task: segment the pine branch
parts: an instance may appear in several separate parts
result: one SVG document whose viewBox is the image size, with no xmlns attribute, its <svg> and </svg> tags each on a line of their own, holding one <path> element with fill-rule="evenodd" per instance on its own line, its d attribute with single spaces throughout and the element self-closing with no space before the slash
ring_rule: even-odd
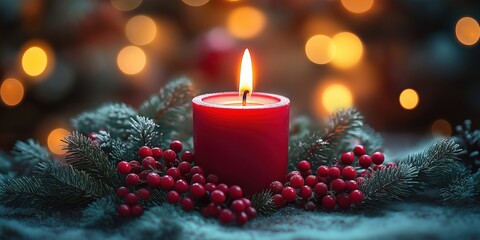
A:
<svg viewBox="0 0 480 240">
<path fill-rule="evenodd" d="M 270 215 L 276 211 L 275 206 L 272 199 L 273 195 L 273 193 L 269 190 L 265 190 L 261 192 L 253 195 L 248 198 L 251 199 L 252 205 L 257 211 L 259 215 L 266 216 Z"/>
<path fill-rule="evenodd" d="M 442 203 L 445 205 L 468 206 L 474 205 L 480 198 L 480 172 L 476 172 L 475 174 L 467 174 L 458 178 L 454 179 L 450 185 L 446 187 L 440 189 L 440 194 L 442 197 Z"/>
<path fill-rule="evenodd" d="M 103 151 L 108 154 L 108 158 L 115 163 L 117 163 L 123 160 L 126 160 L 131 158 L 125 158 L 125 157 L 133 155 L 133 153 L 128 153 L 128 144 L 121 140 L 112 138 L 108 132 L 104 131 L 99 131 L 98 133 L 94 135 L 98 144 Z"/>
<path fill-rule="evenodd" d="M 313 169 L 318 166 L 322 164 L 326 164 L 325 157 L 326 159 L 325 150 L 329 144 L 321 139 L 321 134 L 317 131 L 311 133 L 306 135 L 296 142 L 290 142 L 289 159 L 289 170 L 295 170 L 299 161 L 305 160 L 309 161 L 312 165 Z"/>
<path fill-rule="evenodd" d="M 114 222 L 116 215 L 116 209 L 115 196 L 111 195 L 102 198 L 92 203 L 86 208 L 83 210 L 82 225 L 88 227 L 100 227 L 111 226 Z"/>
<path fill-rule="evenodd" d="M 20 178 L 6 179 L 0 182 L 0 203 L 7 207 L 20 208 L 29 208 L 46 209 L 50 209 L 58 204 L 62 202 L 62 199 L 58 199 L 56 194 L 48 190 L 40 179 L 33 177 L 22 177 Z"/>
<path fill-rule="evenodd" d="M 419 184 L 416 180 L 419 170 L 410 164 L 403 163 L 399 163 L 397 168 L 393 167 L 383 169 L 373 172 L 370 178 L 366 179 L 358 188 L 364 193 L 365 198 L 361 206 L 367 208 L 376 208 L 393 200 L 401 200 L 410 196 L 414 190 L 416 184 Z"/>
<path fill-rule="evenodd" d="M 127 150 L 120 153 L 125 154 L 122 159 L 135 159 L 137 156 L 138 149 L 143 146 L 155 147 L 159 146 L 162 138 L 162 133 L 159 133 L 158 130 L 159 126 L 151 119 L 141 116 L 134 116 L 130 121 L 130 127 L 128 130 L 129 137 L 125 146 Z"/>
<path fill-rule="evenodd" d="M 51 157 L 47 149 L 41 146 L 35 141 L 33 139 L 29 139 L 25 142 L 21 141 L 17 141 L 14 146 L 12 152 L 13 157 L 15 161 L 14 168 L 19 175 L 31 175 L 35 165 L 40 162 L 47 162 L 51 161 Z"/>
<path fill-rule="evenodd" d="M 120 179 L 116 171 L 116 169 L 113 163 L 109 161 L 107 155 L 95 144 L 88 138 L 77 132 L 72 132 L 63 140 L 67 145 L 65 148 L 67 151 L 66 161 L 78 170 L 84 171 L 91 176 L 102 181 L 112 187 L 118 186 Z"/>
<path fill-rule="evenodd" d="M 381 135 L 368 125 L 364 124 L 363 127 L 355 129 L 351 134 L 353 138 L 357 140 L 357 142 L 361 144 L 366 148 L 367 152 L 371 154 L 378 151 L 383 151 L 383 140 L 381 136 Z M 348 150 L 350 151 L 354 148 L 353 144 L 352 144 L 348 146 Z M 349 141 L 351 143 L 355 141 Z"/>
</svg>

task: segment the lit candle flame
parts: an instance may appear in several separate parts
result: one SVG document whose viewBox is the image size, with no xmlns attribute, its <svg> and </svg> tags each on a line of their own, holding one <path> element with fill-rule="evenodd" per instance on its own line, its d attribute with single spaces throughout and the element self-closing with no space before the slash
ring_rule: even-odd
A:
<svg viewBox="0 0 480 240">
<path fill-rule="evenodd" d="M 245 49 L 245 51 L 242 59 L 240 75 L 239 92 L 240 97 L 244 98 L 245 92 L 248 91 L 245 97 L 251 95 L 253 90 L 253 75 L 251 57 L 248 49 Z"/>
</svg>

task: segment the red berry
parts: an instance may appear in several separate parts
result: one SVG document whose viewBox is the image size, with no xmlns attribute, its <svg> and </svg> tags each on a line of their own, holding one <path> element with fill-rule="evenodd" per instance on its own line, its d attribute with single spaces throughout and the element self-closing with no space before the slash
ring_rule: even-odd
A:
<svg viewBox="0 0 480 240">
<path fill-rule="evenodd" d="M 125 202 L 129 205 L 133 205 L 137 204 L 138 200 L 138 196 L 134 193 L 129 193 L 125 198 Z"/>
<path fill-rule="evenodd" d="M 304 206 L 305 210 L 310 211 L 314 211 L 316 208 L 316 204 L 312 201 L 308 201 Z"/>
<path fill-rule="evenodd" d="M 197 183 L 193 183 L 190 188 L 190 195 L 194 198 L 200 198 L 204 196 L 205 194 L 205 190 L 204 186 Z"/>
<path fill-rule="evenodd" d="M 346 152 L 341 155 L 341 163 L 345 165 L 351 165 L 354 161 L 354 157 L 355 157 L 353 152 Z"/>
<path fill-rule="evenodd" d="M 236 185 L 232 185 L 228 190 L 228 196 L 233 200 L 240 199 L 242 197 L 243 193 L 243 191 L 241 187 Z"/>
<path fill-rule="evenodd" d="M 301 197 L 306 200 L 307 200 L 311 197 L 312 193 L 312 188 L 306 185 L 302 186 L 301 185 L 299 193 L 300 197 Z"/>
<path fill-rule="evenodd" d="M 327 195 L 322 198 L 322 205 L 324 209 L 329 210 L 333 210 L 335 207 L 336 203 L 336 199 L 331 195 Z"/>
<path fill-rule="evenodd" d="M 152 152 L 151 148 L 147 146 L 144 146 L 139 149 L 138 154 L 142 159 L 148 156 L 152 156 Z"/>
<path fill-rule="evenodd" d="M 184 197 L 181 201 L 181 203 L 180 203 L 183 210 L 188 211 L 190 211 L 194 209 L 194 204 L 193 200 L 188 197 Z"/>
<path fill-rule="evenodd" d="M 174 204 L 178 203 L 180 199 L 180 196 L 178 192 L 174 190 L 167 192 L 166 198 L 169 203 Z"/>
<path fill-rule="evenodd" d="M 282 195 L 285 201 L 288 202 L 293 202 L 295 200 L 296 196 L 296 190 L 294 188 L 290 187 L 285 187 L 282 191 Z"/>
<path fill-rule="evenodd" d="M 117 171 L 121 174 L 126 174 L 130 173 L 131 169 L 131 167 L 129 163 L 125 161 L 122 161 L 117 164 Z"/>
<path fill-rule="evenodd" d="M 153 157 L 149 156 L 148 156 L 144 158 L 143 157 L 142 163 L 142 167 L 147 170 L 155 167 L 156 165 L 156 161 Z"/>
<path fill-rule="evenodd" d="M 161 181 L 161 178 L 157 173 L 153 172 L 147 175 L 146 180 L 147 184 L 151 187 L 154 188 L 160 185 Z"/>
<path fill-rule="evenodd" d="M 175 180 L 181 179 L 180 178 L 180 171 L 179 169 L 175 167 L 170 167 L 172 168 L 167 169 L 166 174 L 170 176 Z"/>
<path fill-rule="evenodd" d="M 346 179 L 350 180 L 355 178 L 356 176 L 356 169 L 354 167 L 350 166 L 346 166 L 343 170 L 342 172 L 342 176 Z"/>
<path fill-rule="evenodd" d="M 236 221 L 239 226 L 240 224 L 240 226 L 245 224 L 248 220 L 248 216 L 245 212 L 241 212 L 236 214 Z"/>
<path fill-rule="evenodd" d="M 236 200 L 235 200 L 231 203 L 230 208 L 233 212 L 237 213 L 241 212 L 245 210 L 245 205 L 243 201 L 239 199 L 238 199 Z"/>
<path fill-rule="evenodd" d="M 177 156 L 175 152 L 173 150 L 169 149 L 168 149 L 163 152 L 163 158 L 166 163 L 173 163 L 175 160 Z"/>
<path fill-rule="evenodd" d="M 361 177 L 358 177 L 354 180 L 359 184 L 361 184 L 364 180 L 365 182 L 365 178 L 360 176 Z"/>
<path fill-rule="evenodd" d="M 285 205 L 285 201 L 282 195 L 280 194 L 275 194 L 272 198 L 272 200 L 274 204 L 277 208 L 283 207 Z"/>
<path fill-rule="evenodd" d="M 227 185 L 222 183 L 223 184 L 219 184 L 217 185 L 215 190 L 219 190 L 221 191 L 225 193 L 223 194 L 227 194 L 229 189 Z"/>
<path fill-rule="evenodd" d="M 175 153 L 179 153 L 182 149 L 183 145 L 182 142 L 181 142 L 177 140 L 171 142 L 169 148 L 175 152 Z"/>
<path fill-rule="evenodd" d="M 189 163 L 185 161 L 181 162 L 178 166 L 178 168 L 181 174 L 186 174 L 190 171 L 190 167 L 191 167 L 190 163 Z"/>
<path fill-rule="evenodd" d="M 188 182 L 182 179 L 180 179 L 176 181 L 174 185 L 174 190 L 178 192 L 179 193 L 183 193 L 188 191 L 189 186 Z"/>
<path fill-rule="evenodd" d="M 383 163 L 385 158 L 384 154 L 381 152 L 376 152 L 372 154 L 371 159 L 372 157 L 372 162 L 377 165 L 379 165 Z"/>
<path fill-rule="evenodd" d="M 283 188 L 283 184 L 279 181 L 273 181 L 270 185 L 270 190 L 275 194 L 281 193 L 281 192 Z"/>
<path fill-rule="evenodd" d="M 366 150 L 364 146 L 362 145 L 358 145 L 354 147 L 353 151 L 356 156 L 361 156 L 366 154 Z"/>
<path fill-rule="evenodd" d="M 293 176 L 292 176 L 289 182 L 291 187 L 295 188 L 296 189 L 297 189 L 304 185 L 304 180 L 302 176 L 300 175 L 295 175 Z"/>
<path fill-rule="evenodd" d="M 301 172 L 305 172 L 309 170 L 310 170 L 311 165 L 310 164 L 308 161 L 304 160 L 302 161 L 300 161 L 297 166 L 298 168 Z"/>
<path fill-rule="evenodd" d="M 257 212 L 255 208 L 251 207 L 247 207 L 245 210 L 245 212 L 250 220 L 251 219 L 252 219 L 256 217 L 257 216 Z"/>
<path fill-rule="evenodd" d="M 161 162 L 157 161 L 155 163 L 155 168 L 158 170 L 162 170 L 163 168 L 163 166 Z"/>
<path fill-rule="evenodd" d="M 219 219 L 221 223 L 226 224 L 230 223 L 233 219 L 234 216 L 232 211 L 228 209 L 223 209 L 220 211 L 219 218 Z"/>
<path fill-rule="evenodd" d="M 208 183 L 218 184 L 219 180 L 219 177 L 217 175 L 213 174 L 209 174 L 206 179 L 207 180 L 207 184 Z"/>
<path fill-rule="evenodd" d="M 138 174 L 138 175 L 141 181 L 142 180 L 146 180 L 146 178 L 148 175 L 148 174 L 152 173 L 152 170 L 144 170 L 142 171 Z"/>
<path fill-rule="evenodd" d="M 340 177 L 341 173 L 340 169 L 339 168 L 334 166 L 329 169 L 328 176 L 332 179 L 336 179 Z"/>
<path fill-rule="evenodd" d="M 331 189 L 338 193 L 344 191 L 346 187 L 345 181 L 342 179 L 334 179 L 336 180 L 332 180 L 331 185 Z"/>
<path fill-rule="evenodd" d="M 120 198 L 124 198 L 126 195 L 130 193 L 129 189 L 126 187 L 122 187 L 124 186 L 120 187 L 119 187 L 116 192 L 118 197 Z"/>
<path fill-rule="evenodd" d="M 206 183 L 206 179 L 205 178 L 202 174 L 198 173 L 196 174 L 194 174 L 191 179 L 191 183 L 198 183 L 202 185 L 204 185 Z"/>
<path fill-rule="evenodd" d="M 143 207 L 142 206 L 137 204 L 137 205 L 132 206 L 131 209 L 131 213 L 133 217 L 138 217 L 142 215 L 144 211 Z"/>
<path fill-rule="evenodd" d="M 360 204 L 364 199 L 364 196 L 362 192 L 358 190 L 355 190 L 350 193 L 349 197 L 352 203 L 356 205 Z"/>
<path fill-rule="evenodd" d="M 167 175 L 165 175 L 160 178 L 159 186 L 164 190 L 168 190 L 174 187 L 175 181 L 172 176 Z M 147 184 L 148 182 L 148 176 L 147 178 Z"/>
<path fill-rule="evenodd" d="M 381 164 L 380 165 L 376 165 L 373 167 L 373 171 L 377 171 L 383 169 L 387 168 L 386 167 L 385 165 Z"/>
<path fill-rule="evenodd" d="M 139 180 L 140 180 L 138 175 L 134 173 L 131 173 L 127 175 L 125 181 L 128 186 L 135 186 L 139 184 Z"/>
<path fill-rule="evenodd" d="M 358 182 L 354 180 L 350 180 L 346 182 L 346 190 L 349 192 L 351 192 L 358 189 Z"/>
<path fill-rule="evenodd" d="M 204 172 L 203 168 L 202 168 L 199 166 L 195 166 L 191 168 L 190 173 L 193 177 L 194 174 L 200 173 L 198 174 L 203 174 Z"/>
<path fill-rule="evenodd" d="M 359 165 L 363 168 L 365 169 L 369 167 L 372 163 L 372 158 L 368 155 L 363 155 L 359 157 L 358 162 L 359 160 Z"/>
<path fill-rule="evenodd" d="M 116 210 L 117 210 L 117 212 L 120 216 L 125 217 L 129 217 L 131 213 L 131 210 L 129 206 L 125 204 L 121 204 L 123 205 L 119 205 Z"/>
<path fill-rule="evenodd" d="M 318 166 L 317 172 L 317 176 L 320 177 L 327 177 L 329 173 L 329 168 L 326 166 L 320 166 L 319 168 Z"/>
<path fill-rule="evenodd" d="M 216 204 L 223 204 L 225 202 L 226 198 L 225 194 L 222 191 L 218 190 L 213 190 L 215 191 L 211 192 L 210 197 L 211 201 Z"/>
<path fill-rule="evenodd" d="M 328 186 L 324 183 L 320 182 L 322 183 L 317 183 L 315 186 L 314 190 L 317 195 L 321 197 L 325 195 L 326 195 L 326 194 L 328 190 Z"/>
<path fill-rule="evenodd" d="M 162 158 L 163 153 L 162 149 L 158 147 L 155 147 L 151 149 L 152 151 L 152 157 L 156 160 L 158 160 Z"/>
<path fill-rule="evenodd" d="M 222 208 L 221 207 L 221 206 L 214 203 L 209 203 L 206 208 L 207 208 L 207 212 L 210 217 L 214 217 L 214 218 L 218 217 Z"/>
<path fill-rule="evenodd" d="M 317 183 L 318 183 L 318 179 L 317 177 L 313 175 L 310 175 L 305 178 L 305 184 L 312 188 L 314 188 Z"/>
<path fill-rule="evenodd" d="M 138 161 L 132 160 L 134 161 L 130 161 L 129 164 L 131 168 L 131 171 L 129 172 L 134 173 L 140 173 L 141 169 L 140 164 Z"/>
<path fill-rule="evenodd" d="M 241 198 L 241 199 L 244 203 L 247 208 L 250 207 L 251 207 L 251 201 L 249 199 L 245 198 Z"/>
<path fill-rule="evenodd" d="M 186 151 L 182 154 L 181 159 L 183 161 L 185 161 L 189 163 L 192 163 L 194 159 L 194 157 L 193 153 L 189 151 Z"/>
<path fill-rule="evenodd" d="M 216 185 L 213 183 L 206 183 L 205 186 L 206 191 L 210 192 L 211 193 L 212 191 L 216 190 Z"/>
<path fill-rule="evenodd" d="M 395 167 L 396 169 L 397 165 L 395 162 L 390 162 L 386 164 L 387 169 L 388 168 L 391 167 Z"/>
<path fill-rule="evenodd" d="M 292 177 L 295 175 L 300 175 L 302 174 L 298 171 L 292 171 L 288 173 L 287 176 L 287 180 L 288 182 L 291 178 Z"/>
<path fill-rule="evenodd" d="M 344 194 L 340 194 L 342 195 L 337 196 L 337 203 L 340 209 L 346 209 L 350 208 L 351 202 L 348 195 Z"/>
<path fill-rule="evenodd" d="M 138 195 L 141 199 L 146 200 L 148 200 L 150 198 L 151 194 L 150 190 L 145 188 L 142 188 L 138 190 Z"/>
</svg>

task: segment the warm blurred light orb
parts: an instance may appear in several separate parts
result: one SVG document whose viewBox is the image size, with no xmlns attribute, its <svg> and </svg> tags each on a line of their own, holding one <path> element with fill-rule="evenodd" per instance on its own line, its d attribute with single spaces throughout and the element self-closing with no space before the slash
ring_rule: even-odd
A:
<svg viewBox="0 0 480 240">
<path fill-rule="evenodd" d="M 199 6 L 205 5 L 209 0 L 182 0 L 184 3 L 190 6 L 198 7 Z"/>
<path fill-rule="evenodd" d="M 341 84 L 332 84 L 324 89 L 321 98 L 322 106 L 329 114 L 333 113 L 339 109 L 345 109 L 351 107 L 353 103 L 353 97 L 351 91 L 345 86 Z"/>
<path fill-rule="evenodd" d="M 266 22 L 266 18 L 264 13 L 257 9 L 252 7 L 240 7 L 231 12 L 228 17 L 227 22 L 227 28 L 230 34 L 238 38 L 245 39 L 252 38 L 256 36 L 265 28 Z"/>
<path fill-rule="evenodd" d="M 458 20 L 455 29 L 456 36 L 459 42 L 463 44 L 468 46 L 473 45 L 479 40 L 480 36 L 480 28 L 479 24 L 474 18 L 468 17 L 462 17 L 462 18 Z"/>
<path fill-rule="evenodd" d="M 134 44 L 139 45 L 145 45 L 153 41 L 156 35 L 157 29 L 155 22 L 150 17 L 143 15 L 139 15 L 131 18 L 127 23 L 125 28 L 125 32 L 128 40 Z"/>
<path fill-rule="evenodd" d="M 419 96 L 417 92 L 415 90 L 411 89 L 406 89 L 402 91 L 399 97 L 399 101 L 401 105 L 404 109 L 410 110 L 413 109 L 418 105 L 419 101 Z"/>
<path fill-rule="evenodd" d="M 439 135 L 447 137 L 450 137 L 452 132 L 451 126 L 449 122 L 447 120 L 443 119 L 438 119 L 432 123 L 432 134 L 435 135 Z"/>
<path fill-rule="evenodd" d="M 332 39 L 327 36 L 323 35 L 315 35 L 308 40 L 305 47 L 305 51 L 307 56 L 309 60 L 317 64 L 326 64 L 330 62 L 335 56 L 336 49 L 335 44 Z"/>
<path fill-rule="evenodd" d="M 348 68 L 353 66 L 359 62 L 363 54 L 363 46 L 361 41 L 355 34 L 348 32 L 342 32 L 333 36 L 333 40 L 336 47 L 335 57 L 333 58 L 332 63 L 335 66 L 343 69 Z"/>
<path fill-rule="evenodd" d="M 112 5 L 117 9 L 120 10 L 125 11 L 129 11 L 134 9 L 138 7 L 142 2 L 142 0 L 111 0 Z"/>
<path fill-rule="evenodd" d="M 146 56 L 143 50 L 138 47 L 134 46 L 127 46 L 120 51 L 117 57 L 117 63 L 120 70 L 124 73 L 130 75 L 136 74 L 143 70 L 146 64 Z"/>
<path fill-rule="evenodd" d="M 24 88 L 22 84 L 19 80 L 13 78 L 9 78 L 4 81 L 3 82 L 0 87 L 0 96 L 5 105 L 10 106 L 15 106 L 19 104 L 22 100 L 24 96 Z"/>
<path fill-rule="evenodd" d="M 342 5 L 349 11 L 355 13 L 363 13 L 369 10 L 373 6 L 374 0 L 341 0 Z"/>
<path fill-rule="evenodd" d="M 50 151 L 54 153 L 54 154 L 61 155 L 65 154 L 65 150 L 62 149 L 64 144 L 61 140 L 66 137 L 69 133 L 69 131 L 65 129 L 61 128 L 56 128 L 49 133 L 47 140 L 47 144 Z"/>
<path fill-rule="evenodd" d="M 25 73 L 29 75 L 30 76 L 37 76 L 41 74 L 47 69 L 48 59 L 47 54 L 43 48 L 36 46 L 34 46 L 29 48 L 23 53 L 22 60 L 22 67 Z"/>
</svg>

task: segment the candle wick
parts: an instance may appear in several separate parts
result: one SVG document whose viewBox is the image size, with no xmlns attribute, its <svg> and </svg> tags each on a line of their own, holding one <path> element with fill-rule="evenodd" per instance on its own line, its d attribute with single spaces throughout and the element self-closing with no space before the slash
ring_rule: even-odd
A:
<svg viewBox="0 0 480 240">
<path fill-rule="evenodd" d="M 246 101 L 247 95 L 249 92 L 249 90 L 245 90 L 243 94 L 242 102 L 242 106 L 246 106 Z"/>
</svg>

